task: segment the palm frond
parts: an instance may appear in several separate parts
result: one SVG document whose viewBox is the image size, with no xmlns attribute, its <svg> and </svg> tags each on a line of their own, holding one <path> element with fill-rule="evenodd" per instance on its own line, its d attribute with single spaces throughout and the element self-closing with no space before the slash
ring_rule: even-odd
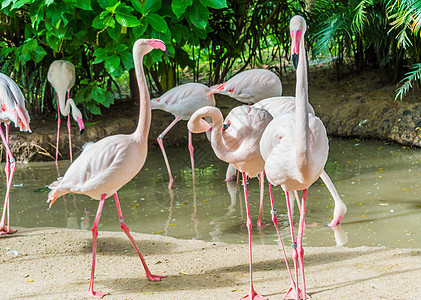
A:
<svg viewBox="0 0 421 300">
<path fill-rule="evenodd" d="M 396 101 L 399 97 L 402 102 L 403 97 L 407 94 L 407 93 L 413 86 L 413 81 L 417 81 L 421 82 L 421 63 L 417 63 L 412 66 L 412 67 L 410 71 L 406 73 L 404 78 L 398 83 L 402 85 L 400 87 L 396 89 L 396 95 L 395 99 Z"/>
</svg>

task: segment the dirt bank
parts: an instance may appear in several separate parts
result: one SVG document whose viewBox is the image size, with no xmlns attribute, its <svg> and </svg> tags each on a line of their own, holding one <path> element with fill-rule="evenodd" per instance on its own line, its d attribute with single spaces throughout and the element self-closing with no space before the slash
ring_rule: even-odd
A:
<svg viewBox="0 0 421 300">
<path fill-rule="evenodd" d="M 406 98 L 404 102 L 394 101 L 395 95 L 395 85 L 382 83 L 379 74 L 375 71 L 368 72 L 356 75 L 350 75 L 338 82 L 335 78 L 335 73 L 331 70 L 320 67 L 312 67 L 309 79 L 309 91 L 310 101 L 318 115 L 324 123 L 330 136 L 351 137 L 388 140 L 405 145 L 421 147 L 421 104 L 419 95 L 413 93 Z M 86 122 L 86 131 L 81 137 L 78 133 L 76 123 L 72 121 L 74 156 L 77 157 L 82 145 L 89 141 L 96 141 L 106 136 L 119 133 L 129 133 L 133 132 L 137 123 L 138 106 L 129 101 L 118 102 L 102 115 Z M 15 129 L 11 130 L 10 139 L 10 146 L 17 160 L 22 161 L 35 161 L 52 160 L 55 155 L 56 134 L 57 124 L 54 117 L 42 119 L 32 116 L 31 126 L 33 134 L 21 133 Z M 149 145 L 152 150 L 157 147 L 156 138 L 170 123 L 174 118 L 171 114 L 161 111 L 153 111 Z M 165 138 L 166 146 L 187 144 L 187 130 L 185 121 L 180 121 Z M 67 128 L 63 119 L 61 130 L 59 151 L 62 159 L 69 159 Z M 295 75 L 292 71 L 282 78 L 285 96 L 294 95 Z M 218 107 L 222 108 L 225 114 L 232 108 L 240 103 L 227 97 L 217 95 L 216 99 Z M 194 139 L 205 139 L 203 135 Z"/>
</svg>

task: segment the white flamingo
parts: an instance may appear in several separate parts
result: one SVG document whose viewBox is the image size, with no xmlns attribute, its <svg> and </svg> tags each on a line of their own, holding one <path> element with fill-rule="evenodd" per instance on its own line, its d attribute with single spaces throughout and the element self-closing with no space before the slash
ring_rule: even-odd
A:
<svg viewBox="0 0 421 300">
<path fill-rule="evenodd" d="M 192 114 L 201 107 L 208 106 L 215 106 L 215 101 L 214 96 L 210 94 L 210 88 L 205 85 L 198 83 L 188 83 L 173 88 L 158 98 L 151 99 L 151 110 L 158 109 L 166 111 L 174 115 L 175 117 L 174 121 L 158 136 L 157 140 L 164 157 L 169 176 L 169 190 L 173 187 L 174 180 L 171 171 L 167 156 L 164 148 L 163 141 L 165 135 L 175 124 L 181 120 L 189 120 Z M 194 159 L 193 154 L 194 149 L 192 143 L 192 135 L 190 131 L 188 133 L 188 146 L 190 154 L 192 169 L 193 184 L 195 184 Z"/>
<path fill-rule="evenodd" d="M 6 152 L 6 162 L 5 166 L 6 182 L 6 193 L 2 216 L 0 223 L 0 235 L 14 233 L 18 230 L 11 229 L 10 224 L 10 219 L 9 196 L 13 177 L 16 167 L 16 161 L 11 152 L 9 145 L 9 126 L 10 122 L 14 123 L 16 127 L 19 127 L 20 131 L 27 131 L 32 132 L 29 126 L 30 118 L 25 106 L 25 100 L 21 90 L 15 82 L 11 78 L 0 72 L 0 123 L 5 123 L 5 136 L 0 125 L 0 133 Z"/>
<path fill-rule="evenodd" d="M 147 143 L 151 120 L 150 100 L 143 68 L 143 56 L 154 49 L 166 50 L 165 44 L 161 40 L 155 39 L 138 39 L 133 47 L 133 54 L 136 74 L 140 93 L 140 102 L 139 121 L 135 132 L 129 135 L 118 135 L 110 136 L 88 146 L 76 160 L 70 166 L 64 176 L 50 185 L 51 191 L 48 196 L 48 202 L 52 205 L 57 198 L 68 193 L 77 193 L 87 195 L 96 200 L 100 200 L 98 209 L 92 229 L 93 237 L 93 253 L 91 275 L 88 292 L 91 297 L 102 298 L 105 294 L 93 289 L 95 269 L 97 236 L 98 236 L 98 225 L 105 199 L 113 195 L 116 205 L 121 228 L 126 234 L 140 257 L 148 279 L 154 281 L 160 280 L 163 276 L 154 275 L 150 272 L 142 255 L 129 231 L 128 227 L 124 221 L 118 197 L 116 192 L 134 177 L 141 169 L 146 159 L 147 153 Z"/>
</svg>

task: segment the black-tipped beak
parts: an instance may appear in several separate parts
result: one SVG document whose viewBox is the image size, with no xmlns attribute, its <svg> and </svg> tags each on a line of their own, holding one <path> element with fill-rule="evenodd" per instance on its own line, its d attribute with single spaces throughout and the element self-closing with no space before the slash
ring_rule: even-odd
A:
<svg viewBox="0 0 421 300">
<path fill-rule="evenodd" d="M 80 135 L 82 135 L 84 133 L 85 129 L 84 128 L 80 130 Z"/>
<path fill-rule="evenodd" d="M 228 122 L 227 124 L 223 124 L 223 130 L 225 130 L 229 128 L 230 124 Z"/>
<path fill-rule="evenodd" d="M 170 54 L 168 48 L 166 48 L 165 51 L 166 55 L 169 56 Z"/>
<path fill-rule="evenodd" d="M 295 54 L 292 54 L 292 60 L 294 68 L 297 69 L 298 65 L 298 63 L 299 57 L 297 53 L 293 53 Z"/>
</svg>

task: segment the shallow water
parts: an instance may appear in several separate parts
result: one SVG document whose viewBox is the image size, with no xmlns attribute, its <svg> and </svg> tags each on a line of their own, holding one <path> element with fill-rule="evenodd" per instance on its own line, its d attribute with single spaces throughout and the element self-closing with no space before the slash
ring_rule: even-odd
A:
<svg viewBox="0 0 421 300">
<path fill-rule="evenodd" d="M 327 226 L 333 215 L 333 199 L 320 179 L 309 189 L 306 218 L 307 225 L 304 236 L 304 244 L 310 246 L 326 246 L 345 245 L 350 247 L 365 246 L 378 246 L 412 248 L 421 248 L 421 193 L 420 174 L 421 150 L 371 141 L 331 139 L 329 158 L 326 169 L 348 209 L 341 226 L 333 229 Z M 175 179 L 174 191 L 168 192 L 168 176 L 160 150 L 151 151 L 141 172 L 118 192 L 120 198 L 125 221 L 132 231 L 169 236 L 185 239 L 196 239 L 234 243 L 247 243 L 246 214 L 242 187 L 236 183 L 224 181 L 227 164 L 218 160 L 214 155 L 208 143 L 195 143 L 196 185 L 193 189 L 189 155 L 187 147 L 168 148 L 167 152 Z M 46 202 L 48 191 L 47 185 L 58 177 L 54 162 L 43 163 L 20 163 L 15 173 L 11 195 L 11 214 L 12 226 L 35 227 L 61 227 L 90 229 L 96 212 L 98 202 L 84 195 L 68 195 L 57 200 L 50 211 Z M 258 231 L 256 224 L 258 214 L 259 186 L 257 179 L 250 179 L 248 186 L 250 206 L 253 223 L 253 242 L 265 244 L 277 244 L 276 232 L 271 221 L 268 191 L 266 184 L 263 221 L 265 226 Z M 281 234 L 286 244 L 290 244 L 285 199 L 280 188 L 276 187 L 274 193 Z M 119 231 L 120 227 L 113 199 L 109 198 L 105 204 L 99 226 L 100 230 Z M 59 171 L 63 174 L 69 165 L 69 161 L 61 161 Z M 4 163 L 0 173 L 5 183 Z M 2 186 L 0 195 L 4 195 L 6 189 Z M 297 208 L 293 214 L 298 222 Z"/>
</svg>

